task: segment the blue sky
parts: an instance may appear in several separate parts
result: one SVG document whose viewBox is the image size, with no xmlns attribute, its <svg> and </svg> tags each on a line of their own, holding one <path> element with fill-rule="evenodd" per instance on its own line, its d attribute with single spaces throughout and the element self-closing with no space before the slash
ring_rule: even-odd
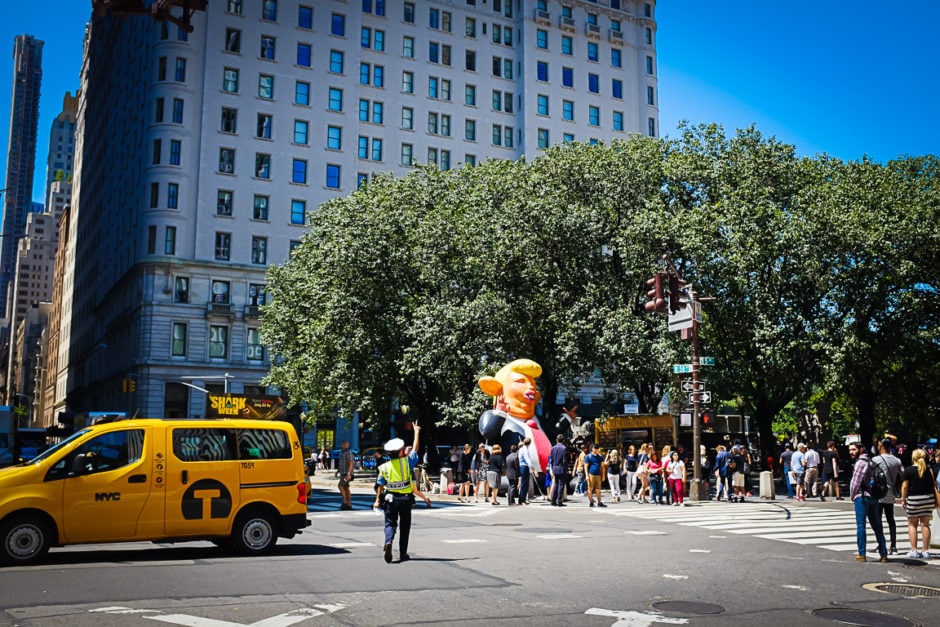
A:
<svg viewBox="0 0 940 627">
<path fill-rule="evenodd" d="M 660 122 L 662 136 L 675 135 L 678 121 L 721 123 L 729 134 L 753 123 L 765 135 L 796 145 L 799 155 L 829 154 L 849 161 L 867 156 L 881 163 L 901 155 L 940 154 L 940 38 L 935 31 L 940 21 L 940 0 L 792 0 L 783 3 L 758 0 L 660 0 L 656 5 Z M 62 95 L 78 88 L 84 25 L 91 12 L 91 0 L 46 0 L 42 3 L 6 2 L 0 28 L 0 173 L 5 172 L 14 36 L 28 33 L 45 41 L 34 199 L 42 200 L 50 123 L 61 109 Z"/>
</svg>

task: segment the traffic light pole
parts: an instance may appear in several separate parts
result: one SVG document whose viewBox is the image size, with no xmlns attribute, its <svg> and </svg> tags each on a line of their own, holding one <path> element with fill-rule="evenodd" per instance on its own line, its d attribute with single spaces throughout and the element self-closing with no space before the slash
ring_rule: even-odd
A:
<svg viewBox="0 0 940 627">
<path fill-rule="evenodd" d="M 700 403 L 701 393 L 699 389 L 699 372 L 700 368 L 698 328 L 698 323 L 695 319 L 694 313 L 695 301 L 694 296 L 691 303 L 693 310 L 693 318 L 691 330 L 692 383 L 693 387 L 692 399 L 693 411 L 692 419 L 693 433 L 693 478 L 690 483 L 689 496 L 691 501 L 702 501 L 707 499 L 707 494 L 703 488 L 702 478 L 701 449 L 701 414 Z"/>
</svg>

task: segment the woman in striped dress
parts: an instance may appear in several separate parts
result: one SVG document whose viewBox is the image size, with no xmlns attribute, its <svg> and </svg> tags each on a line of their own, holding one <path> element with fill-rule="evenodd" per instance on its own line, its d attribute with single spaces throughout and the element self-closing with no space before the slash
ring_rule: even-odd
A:
<svg viewBox="0 0 940 627">
<path fill-rule="evenodd" d="M 931 471 L 926 464 L 926 452 L 922 449 L 915 449 L 912 454 L 912 465 L 904 469 L 902 476 L 903 482 L 901 490 L 902 504 L 907 514 L 909 539 L 913 550 L 907 556 L 913 558 L 930 558 L 929 551 L 931 536 L 930 526 L 932 517 L 932 510 L 937 506 L 935 480 Z M 917 535 L 918 525 L 921 531 L 922 551 L 917 551 Z"/>
</svg>

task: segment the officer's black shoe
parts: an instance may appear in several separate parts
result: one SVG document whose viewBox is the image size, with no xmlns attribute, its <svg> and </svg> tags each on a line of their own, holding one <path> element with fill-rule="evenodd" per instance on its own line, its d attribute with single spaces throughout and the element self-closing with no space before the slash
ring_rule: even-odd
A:
<svg viewBox="0 0 940 627">
<path fill-rule="evenodd" d="M 391 563 L 393 558 L 392 553 L 392 544 L 387 542 L 384 546 L 384 559 L 386 563 Z"/>
<path fill-rule="evenodd" d="M 402 553 L 400 556 L 400 562 L 405 562 L 411 560 L 410 556 L 406 553 Z"/>
</svg>

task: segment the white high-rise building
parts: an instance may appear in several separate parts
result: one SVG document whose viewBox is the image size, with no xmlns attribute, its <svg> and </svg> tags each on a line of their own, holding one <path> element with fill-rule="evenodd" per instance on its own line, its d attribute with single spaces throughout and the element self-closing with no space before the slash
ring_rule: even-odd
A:
<svg viewBox="0 0 940 627">
<path fill-rule="evenodd" d="M 78 117 L 74 187 L 61 325 L 60 372 L 68 372 L 67 395 L 71 411 L 122 410 L 151 416 L 204 415 L 205 396 L 190 387 L 255 392 L 269 365 L 258 335 L 258 306 L 263 303 L 265 268 L 283 261 L 305 232 L 306 215 L 327 199 L 349 193 L 378 171 L 406 175 L 416 163 L 432 162 L 445 170 L 494 158 L 534 158 L 549 145 L 564 141 L 605 141 L 635 133 L 658 135 L 654 2 L 614 0 L 425 0 L 411 2 L 372 0 L 218 0 L 194 16 L 192 34 L 145 17 L 92 19 L 87 31 Z"/>
</svg>

